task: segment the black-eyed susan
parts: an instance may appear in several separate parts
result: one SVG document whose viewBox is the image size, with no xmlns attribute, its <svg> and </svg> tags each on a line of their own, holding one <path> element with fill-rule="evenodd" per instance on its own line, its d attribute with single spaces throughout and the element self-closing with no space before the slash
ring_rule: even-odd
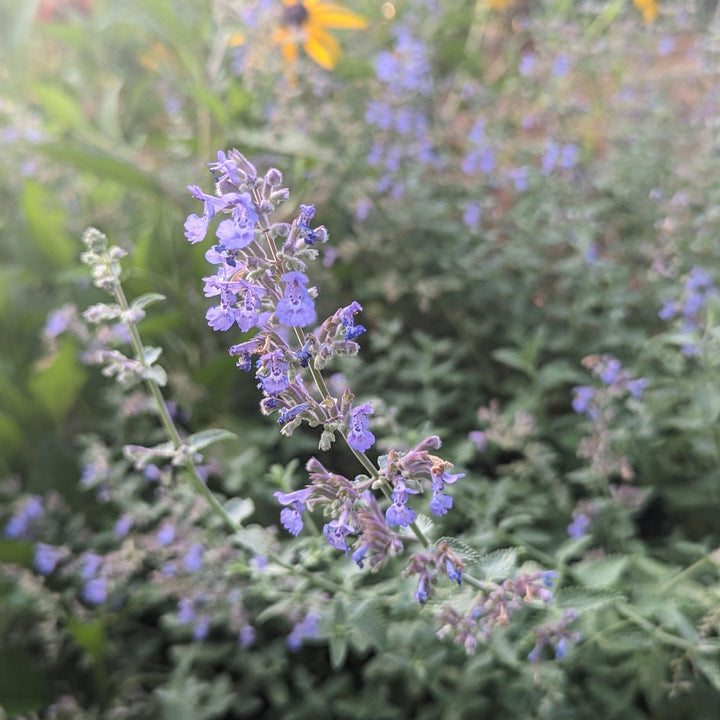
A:
<svg viewBox="0 0 720 720">
<path fill-rule="evenodd" d="M 645 23 L 652 23 L 656 18 L 658 14 L 658 0 L 633 0 L 634 4 L 642 14 Z"/>
<path fill-rule="evenodd" d="M 341 55 L 339 43 L 326 29 L 364 29 L 367 25 L 366 19 L 337 4 L 325 3 L 320 0 L 282 0 L 284 6 L 282 14 L 280 27 L 276 29 L 273 39 L 280 48 L 286 61 L 292 63 L 296 61 L 298 54 L 298 46 L 301 45 L 309 57 L 320 66 L 332 71 Z"/>
</svg>

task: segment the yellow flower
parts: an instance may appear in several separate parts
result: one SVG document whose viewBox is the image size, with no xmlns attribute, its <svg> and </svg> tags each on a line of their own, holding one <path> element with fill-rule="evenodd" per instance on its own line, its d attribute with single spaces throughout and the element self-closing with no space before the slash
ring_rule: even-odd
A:
<svg viewBox="0 0 720 720">
<path fill-rule="evenodd" d="M 363 29 L 368 25 L 365 19 L 337 4 L 325 3 L 320 0 L 305 0 L 301 2 L 294 0 L 282 0 L 284 6 L 280 28 L 275 31 L 273 39 L 280 47 L 285 60 L 291 63 L 296 61 L 298 53 L 298 43 L 302 45 L 309 57 L 322 67 L 332 71 L 341 55 L 339 43 L 326 29 Z"/>
<path fill-rule="evenodd" d="M 652 23 L 656 18 L 658 14 L 658 0 L 633 0 L 634 4 L 642 14 L 645 23 Z"/>
</svg>

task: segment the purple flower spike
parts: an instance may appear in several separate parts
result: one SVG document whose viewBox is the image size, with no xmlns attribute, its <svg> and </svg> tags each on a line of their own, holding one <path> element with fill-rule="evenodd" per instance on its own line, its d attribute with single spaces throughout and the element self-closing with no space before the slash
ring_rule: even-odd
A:
<svg viewBox="0 0 720 720">
<path fill-rule="evenodd" d="M 350 447 L 360 452 L 364 452 L 374 444 L 375 440 L 374 434 L 367 429 L 369 424 L 368 415 L 373 413 L 373 408 L 369 403 L 365 403 L 354 409 L 349 413 L 348 422 L 349 430 L 347 440 Z"/>
<path fill-rule="evenodd" d="M 303 327 L 316 321 L 317 317 L 313 301 L 304 285 L 308 282 L 307 276 L 300 272 L 292 271 L 282 275 L 281 280 L 286 283 L 284 296 L 278 303 L 276 310 L 278 319 L 282 324 L 292 327 Z"/>
</svg>

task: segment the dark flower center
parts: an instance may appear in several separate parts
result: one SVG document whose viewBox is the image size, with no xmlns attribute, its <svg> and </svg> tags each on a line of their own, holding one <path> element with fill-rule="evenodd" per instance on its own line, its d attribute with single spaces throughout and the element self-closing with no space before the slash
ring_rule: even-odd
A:
<svg viewBox="0 0 720 720">
<path fill-rule="evenodd" d="M 309 19 L 309 13 L 303 3 L 299 2 L 295 4 L 285 7 L 283 15 L 283 24 L 291 26 L 301 26 Z"/>
</svg>

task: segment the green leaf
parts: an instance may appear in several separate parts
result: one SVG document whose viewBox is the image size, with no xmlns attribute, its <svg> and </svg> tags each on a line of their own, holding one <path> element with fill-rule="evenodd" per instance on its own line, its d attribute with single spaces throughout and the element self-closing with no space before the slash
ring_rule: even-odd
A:
<svg viewBox="0 0 720 720">
<path fill-rule="evenodd" d="M 86 381 L 87 376 L 85 370 L 78 360 L 75 342 L 68 337 L 60 345 L 58 353 L 51 365 L 44 368 L 31 377 L 28 384 L 31 391 L 40 404 L 44 406 L 56 420 L 61 420 L 73 405 Z"/>
<path fill-rule="evenodd" d="M 106 639 L 105 629 L 103 623 L 99 620 L 82 621 L 74 619 L 68 619 L 68 629 L 78 645 L 89 653 L 95 659 L 99 658 L 103 653 L 105 647 Z"/>
<path fill-rule="evenodd" d="M 134 299 L 130 304 L 133 309 L 143 309 L 152 304 L 166 300 L 166 296 L 158 293 L 146 293 Z"/>
<path fill-rule="evenodd" d="M 158 194 L 162 193 L 162 189 L 153 178 L 125 160 L 98 149 L 82 145 L 76 142 L 68 141 L 61 143 L 51 143 L 41 144 L 35 147 L 50 159 L 57 162 L 71 165 L 79 170 L 91 172 L 105 180 L 111 180 L 139 191 L 153 192 Z"/>
<path fill-rule="evenodd" d="M 12 717 L 42 709 L 48 703 L 47 690 L 41 667 L 19 648 L 0 647 L 0 709 Z"/>
<path fill-rule="evenodd" d="M 517 555 L 517 550 L 512 547 L 507 549 L 500 549 L 482 557 L 480 562 L 480 566 L 487 579 L 506 579 L 512 572 L 516 565 Z"/>
<path fill-rule="evenodd" d="M 720 692 L 720 663 L 716 658 L 712 658 L 704 655 L 695 655 L 693 658 L 693 663 L 702 673 L 715 690 Z"/>
<path fill-rule="evenodd" d="M 87 119 L 78 102 L 73 96 L 66 92 L 56 83 L 31 83 L 30 89 L 52 122 L 59 121 L 69 128 L 76 129 L 89 127 Z"/>
<path fill-rule="evenodd" d="M 354 628 L 370 639 L 378 650 L 383 651 L 387 648 L 387 640 L 388 624 L 380 603 L 377 599 L 369 599 L 363 601 L 352 609 L 351 614 L 351 623 Z"/>
<path fill-rule="evenodd" d="M 208 429 L 192 435 L 187 439 L 187 444 L 196 450 L 202 450 L 210 445 L 223 440 L 234 440 L 238 438 L 236 434 L 224 429 Z"/>
<path fill-rule="evenodd" d="M 587 560 L 577 564 L 573 568 L 574 572 L 583 582 L 587 587 L 594 588 L 600 588 L 614 585 L 620 578 L 627 566 L 629 558 L 626 556 L 619 556 L 615 557 L 608 557 L 597 560 Z"/>
<path fill-rule="evenodd" d="M 554 605 L 560 609 L 574 609 L 581 613 L 588 610 L 593 610 L 603 606 L 624 599 L 622 594 L 607 590 L 593 590 L 575 587 L 562 588 L 555 596 Z"/>
<path fill-rule="evenodd" d="M 336 671 L 340 670 L 343 666 L 347 655 L 348 647 L 347 638 L 344 636 L 331 636 L 329 639 L 329 648 L 331 667 Z"/>
<path fill-rule="evenodd" d="M 74 262 L 78 248 L 66 235 L 65 228 L 67 217 L 67 213 L 57 198 L 51 194 L 49 190 L 36 181 L 27 179 L 24 184 L 21 203 L 29 234 L 29 238 L 44 257 L 48 261 L 55 267 L 64 267 Z"/>
<path fill-rule="evenodd" d="M 233 498 L 224 503 L 224 509 L 237 524 L 240 524 L 254 513 L 255 507 L 253 500 L 250 498 Z"/>
<path fill-rule="evenodd" d="M 33 546 L 32 542 L 14 540 L 0 539 L 0 562 L 5 563 L 14 563 L 29 568 L 33 565 Z"/>
<path fill-rule="evenodd" d="M 525 373 L 529 375 L 532 373 L 532 366 L 528 364 L 527 360 L 514 348 L 499 348 L 492 352 L 493 359 L 507 366 Z"/>
</svg>

